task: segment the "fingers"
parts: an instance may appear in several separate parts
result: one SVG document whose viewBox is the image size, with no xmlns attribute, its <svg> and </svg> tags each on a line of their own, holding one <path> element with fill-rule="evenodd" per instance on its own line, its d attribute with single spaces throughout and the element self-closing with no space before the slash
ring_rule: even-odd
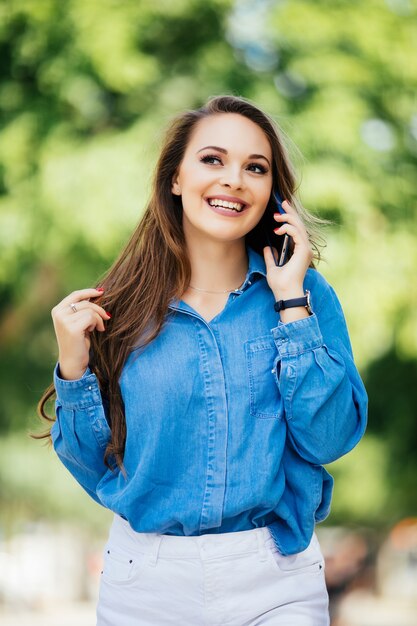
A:
<svg viewBox="0 0 417 626">
<path fill-rule="evenodd" d="M 298 214 L 295 212 L 288 213 L 282 214 L 278 213 L 274 213 L 273 217 L 276 222 L 283 224 L 287 223 L 297 227 L 302 231 L 306 232 L 305 226 Z"/>
<path fill-rule="evenodd" d="M 299 225 L 303 227 L 305 226 L 297 213 L 288 213 L 290 212 L 283 214 L 278 213 L 274 213 L 273 218 L 278 222 L 286 222 Z"/>
<path fill-rule="evenodd" d="M 297 213 L 292 208 L 292 213 L 281 214 L 275 213 L 274 218 L 279 224 L 281 221 L 281 226 L 274 230 L 275 234 L 280 235 L 288 234 L 292 237 L 295 243 L 301 243 L 303 242 L 309 246 L 309 238 L 304 224 Z"/>
<path fill-rule="evenodd" d="M 310 245 L 307 233 L 304 228 L 300 228 L 299 224 L 293 225 L 288 223 L 284 223 L 278 229 L 274 229 L 274 233 L 278 235 L 282 235 L 287 234 L 292 237 L 295 244 L 299 243 L 303 243 L 306 245 Z"/>
<path fill-rule="evenodd" d="M 287 201 L 283 201 L 283 206 L 287 212 L 284 214 L 274 213 L 274 218 L 276 222 L 282 224 L 273 230 L 276 235 L 282 236 L 286 234 L 291 237 L 294 243 L 294 254 L 301 254 L 301 257 L 311 261 L 313 254 L 308 234 L 304 224 L 297 212 Z"/>
<path fill-rule="evenodd" d="M 105 327 L 103 319 L 97 312 L 92 311 L 88 309 L 85 309 L 77 314 L 77 318 L 69 321 L 73 326 L 76 333 L 78 329 L 79 330 L 91 332 L 95 330 L 105 331 Z"/>
<path fill-rule="evenodd" d="M 100 331 L 105 331 L 105 326 L 103 318 L 98 312 L 93 310 L 90 308 L 85 308 L 65 318 L 65 320 L 60 319 L 61 323 L 64 322 L 66 331 L 74 335 L 78 335 L 85 331 L 91 332 L 96 329 Z"/>
<path fill-rule="evenodd" d="M 282 202 L 282 206 L 285 211 L 290 214 L 297 215 L 298 215 L 297 212 L 288 201 L 289 200 L 285 200 Z"/>
<path fill-rule="evenodd" d="M 70 312 L 74 313 L 86 306 L 89 306 L 102 313 L 110 317 L 103 308 L 94 303 L 90 302 L 89 298 L 97 298 L 103 295 L 103 289 L 84 289 L 82 290 L 78 290 L 71 293 L 67 296 L 52 309 L 52 314 L 53 318 L 57 313 L 63 312 L 66 313 Z"/>
<path fill-rule="evenodd" d="M 87 300 L 90 298 L 96 298 L 103 295 L 103 289 L 88 288 L 86 289 L 78 290 L 74 291 L 67 296 L 60 302 L 58 306 L 73 303 L 79 302 L 82 300 Z"/>
<path fill-rule="evenodd" d="M 277 258 L 278 260 L 278 253 L 276 249 L 277 248 L 272 247 L 272 251 L 271 252 L 271 247 L 268 246 L 263 248 L 265 262 L 267 270 L 271 268 L 275 268 L 276 267 L 276 263 L 274 259 L 274 255 L 276 260 Z"/>
<path fill-rule="evenodd" d="M 296 243 L 296 241 L 301 239 L 305 239 L 306 238 L 302 238 L 299 228 L 295 226 L 288 224 L 284 224 L 278 228 L 274 230 L 275 233 L 279 235 L 287 234 L 291 236 L 294 240 Z"/>
<path fill-rule="evenodd" d="M 299 217 L 299 215 L 297 211 L 288 201 L 289 200 L 284 200 L 282 203 L 282 208 L 285 212 L 284 216 L 285 215 L 292 215 L 298 217 Z"/>
<path fill-rule="evenodd" d="M 107 312 L 104 308 L 95 303 L 90 301 L 89 298 L 97 298 L 103 294 L 103 290 L 93 289 L 84 289 L 75 291 L 68 295 L 57 305 L 52 309 L 51 314 L 55 327 L 59 331 L 66 332 L 65 329 L 76 334 L 87 330 L 90 332 L 95 329 L 105 331 L 104 321 L 111 319 L 111 314 Z"/>
<path fill-rule="evenodd" d="M 85 310 L 86 308 L 91 309 L 95 311 L 106 319 L 111 319 L 111 314 L 107 312 L 104 308 L 88 300 L 82 300 L 77 302 L 71 301 L 71 303 L 65 305 L 62 307 L 60 307 L 60 311 L 66 314 L 73 314 Z"/>
</svg>

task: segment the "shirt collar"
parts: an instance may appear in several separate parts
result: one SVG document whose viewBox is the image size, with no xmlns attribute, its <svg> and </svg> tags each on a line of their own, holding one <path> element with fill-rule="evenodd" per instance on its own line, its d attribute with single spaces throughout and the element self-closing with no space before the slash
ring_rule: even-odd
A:
<svg viewBox="0 0 417 626">
<path fill-rule="evenodd" d="M 260 275 L 266 278 L 266 268 L 264 258 L 254 250 L 251 247 L 247 246 L 248 262 L 248 271 L 244 283 L 238 291 L 244 291 L 247 287 L 251 285 L 256 275 Z"/>
</svg>

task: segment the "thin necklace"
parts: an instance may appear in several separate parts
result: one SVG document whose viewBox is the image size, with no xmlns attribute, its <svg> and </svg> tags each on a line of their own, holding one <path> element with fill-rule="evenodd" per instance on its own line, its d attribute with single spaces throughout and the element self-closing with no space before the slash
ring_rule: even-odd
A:
<svg viewBox="0 0 417 626">
<path fill-rule="evenodd" d="M 189 284 L 189 288 L 190 288 L 197 291 L 207 293 L 216 294 L 231 293 L 236 291 L 240 288 L 238 286 L 237 288 L 230 290 L 225 290 L 217 291 L 204 289 L 192 286 L 193 285 Z M 240 287 L 243 284 L 245 279 L 242 280 L 244 281 L 240 283 Z M 245 277 L 246 275 L 247 271 L 246 273 L 245 271 Z"/>
<path fill-rule="evenodd" d="M 237 291 L 238 288 L 230 290 L 226 290 L 216 291 L 203 289 L 195 287 L 191 285 L 188 287 L 194 290 L 202 292 L 215 294 L 230 293 Z"/>
</svg>

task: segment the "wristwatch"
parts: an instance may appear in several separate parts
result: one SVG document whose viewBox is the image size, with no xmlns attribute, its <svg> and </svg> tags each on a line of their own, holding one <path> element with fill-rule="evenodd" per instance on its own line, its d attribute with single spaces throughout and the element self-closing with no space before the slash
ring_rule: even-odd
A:
<svg viewBox="0 0 417 626">
<path fill-rule="evenodd" d="M 274 307 L 275 311 L 279 312 L 285 309 L 303 306 L 305 307 L 309 315 L 312 315 L 313 313 L 311 306 L 310 291 L 306 289 L 305 295 L 302 297 L 293 299 L 285 300 L 280 300 L 274 303 Z"/>
</svg>

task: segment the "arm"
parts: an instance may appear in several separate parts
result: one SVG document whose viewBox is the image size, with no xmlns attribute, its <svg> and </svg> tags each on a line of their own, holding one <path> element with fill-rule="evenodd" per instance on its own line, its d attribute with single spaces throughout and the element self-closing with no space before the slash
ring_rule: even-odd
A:
<svg viewBox="0 0 417 626">
<path fill-rule="evenodd" d="M 367 420 L 367 397 L 365 389 L 354 362 L 345 320 L 340 304 L 334 291 L 318 273 L 314 272 L 318 280 L 313 295 L 313 306 L 317 302 L 315 314 L 307 318 L 284 324 L 280 323 L 272 332 L 279 353 L 277 365 L 277 381 L 284 403 L 289 436 L 297 452 L 306 460 L 315 464 L 327 464 L 347 453 L 357 444 L 365 431 Z"/>
<path fill-rule="evenodd" d="M 79 483 L 97 502 L 101 503 L 96 494 L 96 487 L 108 469 L 104 462 L 104 453 L 111 436 L 96 376 L 87 368 L 82 377 L 76 380 L 65 380 L 60 377 L 59 364 L 54 369 L 54 383 L 57 394 L 56 407 L 56 414 L 57 418 L 51 430 L 52 442 L 56 452 L 61 461 Z"/>
</svg>

